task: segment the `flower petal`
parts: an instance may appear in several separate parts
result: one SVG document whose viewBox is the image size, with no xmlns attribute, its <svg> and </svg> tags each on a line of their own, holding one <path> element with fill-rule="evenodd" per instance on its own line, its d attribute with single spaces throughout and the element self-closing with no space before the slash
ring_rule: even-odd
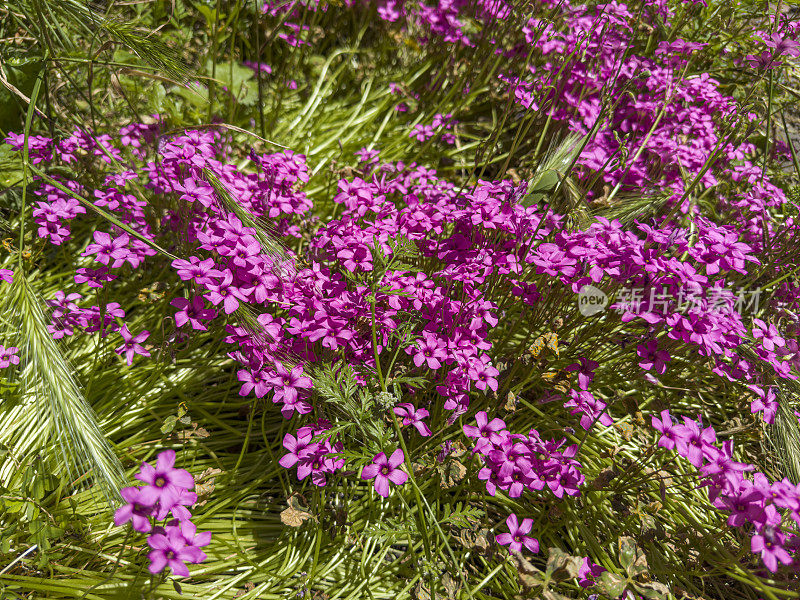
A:
<svg viewBox="0 0 800 600">
<path fill-rule="evenodd" d="M 389 482 L 388 478 L 382 475 L 378 475 L 375 480 L 374 486 L 377 493 L 385 498 L 389 497 Z"/>
<path fill-rule="evenodd" d="M 393 469 L 395 469 L 404 462 L 404 454 L 401 448 L 397 448 L 392 454 L 388 461 L 388 465 Z"/>
</svg>

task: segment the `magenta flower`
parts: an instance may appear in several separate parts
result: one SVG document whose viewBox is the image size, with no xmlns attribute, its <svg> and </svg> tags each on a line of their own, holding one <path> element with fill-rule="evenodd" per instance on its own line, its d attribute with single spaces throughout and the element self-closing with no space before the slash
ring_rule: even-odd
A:
<svg viewBox="0 0 800 600">
<path fill-rule="evenodd" d="M 114 524 L 118 527 L 131 520 L 134 531 L 145 533 L 151 532 L 152 527 L 150 518 L 154 511 L 152 504 L 146 504 L 141 501 L 141 488 L 132 486 L 124 488 L 120 491 L 121 496 L 127 502 L 123 506 L 116 510 L 114 517 Z"/>
<path fill-rule="evenodd" d="M 599 577 L 606 569 L 598 564 L 594 564 L 592 560 L 588 557 L 584 557 L 583 561 L 578 572 L 579 585 L 583 588 L 587 588 L 595 585 L 595 578 Z"/>
<path fill-rule="evenodd" d="M 181 522 L 186 521 L 192 518 L 190 511 L 186 508 L 194 505 L 197 501 L 197 494 L 188 490 L 183 488 L 179 488 L 179 493 L 176 499 L 172 505 L 165 503 L 159 503 L 157 506 L 158 510 L 156 515 L 156 519 L 161 520 L 165 519 L 171 513 L 174 518 Z"/>
<path fill-rule="evenodd" d="M 764 497 L 761 491 L 746 480 L 742 479 L 734 486 L 729 486 L 725 494 L 714 504 L 730 512 L 727 522 L 731 527 L 739 527 L 761 520 L 764 514 Z"/>
<path fill-rule="evenodd" d="M 210 544 L 211 538 L 211 531 L 198 533 L 195 524 L 190 521 L 182 521 L 179 526 L 182 535 L 187 545 L 198 547 L 204 547 Z"/>
<path fill-rule="evenodd" d="M 583 390 L 587 390 L 594 377 L 594 371 L 599 366 L 598 362 L 581 357 L 579 359 L 579 363 L 574 363 L 566 367 L 566 370 L 572 372 L 577 371 L 579 387 Z"/>
<path fill-rule="evenodd" d="M 175 452 L 171 450 L 165 450 L 158 455 L 155 468 L 146 462 L 142 463 L 140 471 L 135 477 L 146 484 L 141 490 L 138 500 L 143 504 L 153 506 L 157 501 L 162 509 L 167 506 L 171 507 L 177 504 L 182 490 L 188 490 L 193 488 L 195 483 L 192 476 L 187 470 L 174 468 L 175 460 Z"/>
<path fill-rule="evenodd" d="M 246 302 L 247 298 L 237 286 L 233 285 L 233 275 L 228 269 L 224 273 L 223 282 L 207 284 L 209 291 L 204 297 L 215 305 L 222 303 L 225 314 L 231 314 L 240 307 L 240 300 Z"/>
<path fill-rule="evenodd" d="M 766 567 L 774 574 L 777 570 L 779 561 L 785 565 L 791 564 L 792 560 L 791 556 L 783 546 L 786 536 L 776 527 L 770 525 L 766 525 L 761 532 L 755 535 L 751 539 L 751 549 L 753 553 L 760 553 L 762 559 Z"/>
<path fill-rule="evenodd" d="M 86 268 L 81 268 L 77 269 L 74 278 L 76 284 L 87 283 L 88 286 L 94 288 L 103 288 L 103 282 L 112 281 L 118 277 L 110 273 L 107 267 L 100 267 L 96 269 Z"/>
<path fill-rule="evenodd" d="M 403 403 L 394 407 L 393 411 L 398 417 L 402 417 L 402 426 L 413 425 L 423 437 L 431 436 L 432 432 L 426 424 L 421 421 L 429 416 L 429 412 L 423 408 L 417 409 L 410 403 Z"/>
<path fill-rule="evenodd" d="M 12 283 L 13 281 L 13 271 L 8 269 L 0 269 L 0 280 L 5 282 Z"/>
<path fill-rule="evenodd" d="M 310 443 L 313 438 L 313 431 L 309 428 L 305 428 L 299 431 L 297 437 L 287 433 L 284 438 L 283 445 L 289 452 L 279 460 L 279 464 L 288 469 L 292 467 L 309 454 L 311 449 L 308 448 L 315 445 Z"/>
<path fill-rule="evenodd" d="M 716 480 L 720 480 L 724 478 L 728 484 L 735 486 L 744 480 L 742 472 L 754 470 L 756 466 L 745 463 L 741 463 L 733 460 L 732 440 L 726 440 L 723 444 L 716 458 L 712 459 L 701 468 L 700 473 L 705 476 L 712 477 Z"/>
<path fill-rule="evenodd" d="M 298 389 L 311 389 L 313 384 L 310 378 L 303 376 L 303 368 L 302 364 L 298 364 L 289 371 L 281 364 L 276 365 L 276 375 L 267 380 L 277 388 L 275 394 L 274 401 L 277 402 L 281 400 L 293 406 L 298 399 Z"/>
<path fill-rule="evenodd" d="M 660 412 L 661 419 L 653 415 L 651 422 L 653 427 L 662 434 L 658 442 L 658 446 L 670 450 L 674 449 L 678 440 L 683 434 L 685 427 L 680 424 L 674 426 L 669 411 L 665 409 Z"/>
<path fill-rule="evenodd" d="M 765 46 L 773 50 L 774 56 L 786 55 L 795 57 L 800 56 L 800 42 L 783 37 L 780 33 L 774 33 L 764 39 Z"/>
<path fill-rule="evenodd" d="M 492 449 L 493 444 L 500 444 L 503 438 L 498 432 L 505 429 L 505 424 L 500 418 L 495 418 L 489 421 L 486 411 L 480 411 L 475 415 L 477 426 L 465 425 L 463 428 L 464 434 L 468 437 L 477 439 L 476 443 L 473 449 L 473 453 L 485 453 Z"/>
<path fill-rule="evenodd" d="M 660 375 L 666 371 L 666 363 L 671 360 L 669 353 L 663 350 L 657 350 L 658 344 L 656 340 L 649 340 L 646 345 L 642 344 L 637 346 L 637 353 L 640 358 L 639 366 L 643 369 L 648 371 L 653 370 Z"/>
<path fill-rule="evenodd" d="M 174 576 L 189 576 L 189 572 L 185 563 L 199 563 L 206 559 L 206 555 L 199 547 L 188 544 L 181 528 L 176 526 L 167 526 L 166 534 L 156 533 L 149 536 L 148 544 L 152 549 L 148 555 L 150 562 L 149 571 L 154 574 L 161 572 L 168 566 Z"/>
<path fill-rule="evenodd" d="M 13 364 L 14 365 L 18 365 L 20 361 L 19 356 L 17 356 L 18 348 L 16 347 L 11 347 L 7 348 L 1 345 L 0 346 L 0 368 L 6 368 Z"/>
<path fill-rule="evenodd" d="M 413 137 L 422 143 L 434 135 L 434 128 L 430 125 L 417 124 L 413 127 L 409 134 L 409 137 Z"/>
<path fill-rule="evenodd" d="M 397 448 L 387 460 L 385 453 L 381 452 L 374 457 L 373 462 L 363 468 L 361 478 L 365 480 L 375 479 L 374 486 L 377 493 L 385 498 L 389 496 L 389 482 L 399 485 L 405 484 L 409 476 L 399 468 L 405 458 L 402 449 Z"/>
<path fill-rule="evenodd" d="M 416 353 L 413 358 L 415 366 L 420 367 L 426 362 L 429 369 L 439 369 L 442 365 L 441 361 L 447 358 L 446 346 L 444 342 L 435 335 L 426 331 L 422 331 L 423 341 L 417 343 Z"/>
<path fill-rule="evenodd" d="M 471 362 L 467 372 L 468 377 L 475 382 L 475 387 L 480 390 L 484 391 L 489 388 L 496 392 L 498 388 L 498 382 L 495 376 L 499 375 L 499 370 L 492 366 L 488 361 L 488 357 L 484 354 L 481 359 L 475 360 Z"/>
<path fill-rule="evenodd" d="M 533 520 L 529 518 L 524 518 L 521 524 L 518 521 L 516 514 L 513 513 L 507 518 L 506 523 L 509 529 L 509 533 L 502 533 L 496 536 L 497 543 L 504 545 L 509 545 L 510 552 L 520 552 L 523 546 L 533 553 L 539 553 L 539 544 L 537 539 L 525 535 L 532 529 Z"/>
<path fill-rule="evenodd" d="M 223 277 L 222 273 L 216 269 L 213 259 L 201 260 L 194 256 L 190 256 L 189 261 L 177 259 L 172 262 L 172 266 L 175 268 L 178 275 L 183 281 L 193 280 L 200 285 L 207 285 L 216 283 L 214 277 Z"/>
<path fill-rule="evenodd" d="M 256 397 L 261 398 L 265 396 L 269 391 L 268 379 L 262 370 L 253 370 L 243 369 L 237 372 L 237 376 L 242 385 L 238 395 L 245 396 L 254 391 Z"/>
<path fill-rule="evenodd" d="M 702 428 L 701 424 L 684 416 L 684 426 L 680 433 L 676 439 L 676 444 L 678 453 L 688 459 L 691 464 L 698 468 L 701 468 L 705 459 L 715 459 L 719 452 L 712 444 L 716 441 L 716 434 L 713 427 Z"/>
<path fill-rule="evenodd" d="M 201 323 L 199 319 L 208 320 L 213 319 L 216 315 L 215 309 L 206 309 L 203 298 L 196 296 L 190 301 L 182 297 L 176 297 L 169 304 L 179 309 L 175 316 L 175 323 L 176 327 L 182 327 L 189 323 L 194 330 L 207 331 L 206 326 Z"/>
<path fill-rule="evenodd" d="M 200 180 L 191 177 L 186 179 L 183 185 L 177 182 L 174 186 L 176 191 L 183 192 L 179 199 L 184 200 L 188 202 L 192 202 L 196 201 L 206 208 L 213 206 L 215 201 L 215 196 L 213 187 Z"/>
<path fill-rule="evenodd" d="M 119 332 L 125 342 L 114 351 L 119 355 L 125 354 L 128 366 L 132 365 L 134 355 L 137 354 L 144 356 L 150 356 L 150 353 L 139 343 L 144 341 L 149 335 L 148 331 L 143 331 L 136 336 L 133 336 L 128 329 L 126 323 Z"/>
<path fill-rule="evenodd" d="M 83 254 L 85 256 L 96 254 L 95 260 L 107 265 L 112 258 L 114 261 L 111 267 L 116 268 L 122 265 L 125 259 L 129 254 L 127 247 L 130 240 L 128 234 L 124 233 L 118 237 L 112 239 L 108 233 L 96 230 L 93 234 L 95 243 L 89 244 Z"/>
<path fill-rule="evenodd" d="M 753 337 L 756 339 L 762 339 L 762 345 L 764 349 L 770 352 L 774 351 L 776 346 L 781 347 L 785 346 L 785 340 L 781 337 L 779 331 L 773 323 L 768 325 L 762 320 L 758 319 L 754 319 L 753 322 L 755 326 L 753 330 Z"/>
<path fill-rule="evenodd" d="M 581 426 L 586 430 L 591 429 L 596 422 L 606 427 L 613 424 L 613 420 L 607 412 L 605 412 L 606 404 L 600 400 L 594 397 L 593 393 L 586 391 L 577 391 L 571 388 L 570 393 L 570 399 L 564 405 L 565 408 L 571 408 L 570 414 L 581 414 L 580 421 Z"/>
<path fill-rule="evenodd" d="M 750 409 L 752 414 L 763 412 L 762 416 L 765 423 L 769 424 L 773 424 L 779 408 L 779 404 L 774 389 L 770 386 L 765 389 L 761 386 L 752 384 L 746 386 L 755 392 L 758 398 L 751 403 Z"/>
</svg>

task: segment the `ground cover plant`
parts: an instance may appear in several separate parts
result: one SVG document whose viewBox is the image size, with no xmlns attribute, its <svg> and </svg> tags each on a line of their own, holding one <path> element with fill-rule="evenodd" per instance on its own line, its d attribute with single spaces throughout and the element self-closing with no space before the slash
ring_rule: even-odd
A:
<svg viewBox="0 0 800 600">
<path fill-rule="evenodd" d="M 0 526 L 0 598 L 129 598 L 776 599 L 800 597 L 800 483 L 798 163 L 793 112 L 800 27 L 787 3 L 651 0 L 638 2 L 486 1 L 111 2 L 13 0 L 0 8 L 0 229 Z"/>
</svg>

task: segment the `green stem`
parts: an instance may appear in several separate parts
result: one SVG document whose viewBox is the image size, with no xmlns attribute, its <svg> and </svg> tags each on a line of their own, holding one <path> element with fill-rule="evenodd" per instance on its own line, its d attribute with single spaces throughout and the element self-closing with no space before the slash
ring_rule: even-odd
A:
<svg viewBox="0 0 800 600">
<path fill-rule="evenodd" d="M 41 88 L 44 77 L 45 69 L 42 69 L 38 75 L 32 93 L 26 116 L 24 135 L 23 160 L 22 201 L 20 213 L 19 251 L 18 262 L 21 271 L 23 267 L 24 242 L 26 218 L 28 178 L 28 172 L 32 167 L 29 156 L 29 141 L 33 115 L 35 111 L 35 107 Z"/>
</svg>

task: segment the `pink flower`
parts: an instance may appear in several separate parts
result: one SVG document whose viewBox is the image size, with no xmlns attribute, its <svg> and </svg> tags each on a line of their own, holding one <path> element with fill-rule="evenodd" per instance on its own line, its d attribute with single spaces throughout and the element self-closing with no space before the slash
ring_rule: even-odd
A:
<svg viewBox="0 0 800 600">
<path fill-rule="evenodd" d="M 418 124 L 413 127 L 409 134 L 409 137 L 415 137 L 418 141 L 423 142 L 430 138 L 434 135 L 434 130 L 432 126 L 428 125 Z"/>
<path fill-rule="evenodd" d="M 199 319 L 208 320 L 213 319 L 217 314 L 214 309 L 206 309 L 203 298 L 196 296 L 190 300 L 182 297 L 175 297 L 169 304 L 179 309 L 175 316 L 175 323 L 176 327 L 182 327 L 189 323 L 194 330 L 207 331 L 206 326 L 201 323 Z"/>
<path fill-rule="evenodd" d="M 477 439 L 473 452 L 484 453 L 484 450 L 491 450 L 493 444 L 500 444 L 503 439 L 499 432 L 505 429 L 505 424 L 500 418 L 495 418 L 489 421 L 486 411 L 480 411 L 475 415 L 477 426 L 465 425 L 463 428 L 464 434 L 468 437 Z"/>
<path fill-rule="evenodd" d="M 95 260 L 107 265 L 112 258 L 114 260 L 112 267 L 117 268 L 124 264 L 124 260 L 129 254 L 127 247 L 130 240 L 128 234 L 124 233 L 118 237 L 112 239 L 108 233 L 100 231 L 94 231 L 93 236 L 95 243 L 89 244 L 83 254 L 85 256 L 96 254 Z"/>
<path fill-rule="evenodd" d="M 149 335 L 148 331 L 143 331 L 134 337 L 128 329 L 126 323 L 119 332 L 124 341 L 123 345 L 115 349 L 115 352 L 120 355 L 125 354 L 128 366 L 132 365 L 134 355 L 139 354 L 145 356 L 150 356 L 150 352 L 140 345 Z"/>
<path fill-rule="evenodd" d="M 413 359 L 415 366 L 420 367 L 426 362 L 429 369 L 439 369 L 442 365 L 441 361 L 445 360 L 447 357 L 446 347 L 443 341 L 433 334 L 426 331 L 422 331 L 423 341 L 418 343 L 416 353 Z"/>
<path fill-rule="evenodd" d="M 200 285 L 207 285 L 216 283 L 214 277 L 223 277 L 222 273 L 216 269 L 213 259 L 201 260 L 194 256 L 190 256 L 189 261 L 177 259 L 172 262 L 172 266 L 175 268 L 178 275 L 183 281 L 193 280 Z"/>
<path fill-rule="evenodd" d="M 240 307 L 240 300 L 246 302 L 247 298 L 237 286 L 233 285 L 233 273 L 229 270 L 225 270 L 223 282 L 207 284 L 209 291 L 204 297 L 215 305 L 223 304 L 223 312 L 226 314 L 231 314 Z"/>
<path fill-rule="evenodd" d="M 405 460 L 402 449 L 397 448 L 388 459 L 383 452 L 375 456 L 373 462 L 363 468 L 361 478 L 365 480 L 375 479 L 374 486 L 377 493 L 385 498 L 389 496 L 389 482 L 399 485 L 403 484 L 407 481 L 408 475 L 398 468 Z"/>
<path fill-rule="evenodd" d="M 765 565 L 773 574 L 777 571 L 778 560 L 785 565 L 791 564 L 792 560 L 791 556 L 783 546 L 786 536 L 777 528 L 770 525 L 766 525 L 761 532 L 755 535 L 751 539 L 751 552 L 760 554 Z"/>
<path fill-rule="evenodd" d="M 17 357 L 18 347 L 12 347 L 6 348 L 0 344 L 0 368 L 6 368 L 13 364 L 14 365 L 18 365 L 20 361 L 19 355 Z"/>
<path fill-rule="evenodd" d="M 276 375 L 268 380 L 277 388 L 274 399 L 276 402 L 282 399 L 285 403 L 294 404 L 298 398 L 298 389 L 308 389 L 312 388 L 312 381 L 309 377 L 302 376 L 303 372 L 303 368 L 302 364 L 298 364 L 289 371 L 281 364 L 276 365 Z"/>
<path fill-rule="evenodd" d="M 758 385 L 753 384 L 746 386 L 756 393 L 758 398 L 751 403 L 751 413 L 763 412 L 762 416 L 765 423 L 769 424 L 773 424 L 779 408 L 779 404 L 774 389 L 770 386 L 765 389 Z"/>
<path fill-rule="evenodd" d="M 643 369 L 648 371 L 652 369 L 658 374 L 663 374 L 666 370 L 666 363 L 672 359 L 667 351 L 657 350 L 657 340 L 649 340 L 646 345 L 637 345 L 637 353 L 640 358 L 639 366 Z"/>
<path fill-rule="evenodd" d="M 669 410 L 666 409 L 661 411 L 660 418 L 653 416 L 651 422 L 653 427 L 662 434 L 658 442 L 658 446 L 670 450 L 674 449 L 678 440 L 683 434 L 685 428 L 682 424 L 674 425 L 670 415 Z"/>
<path fill-rule="evenodd" d="M 498 382 L 496 378 L 500 371 L 489 364 L 489 358 L 484 354 L 480 359 L 471 361 L 470 366 L 467 372 L 470 379 L 475 382 L 475 388 L 485 391 L 487 387 L 497 392 L 498 387 Z"/>
<path fill-rule="evenodd" d="M 504 545 L 509 545 L 510 552 L 520 552 L 523 546 L 533 553 L 539 553 L 539 544 L 537 540 L 526 535 L 532 529 L 533 520 L 529 518 L 524 519 L 520 525 L 516 515 L 512 513 L 507 519 L 506 523 L 509 529 L 509 533 L 502 533 L 496 536 L 497 543 Z"/>
<path fill-rule="evenodd" d="M 154 574 L 161 572 L 168 566 L 174 576 L 189 576 L 189 572 L 185 563 L 199 563 L 206 559 L 205 553 L 196 546 L 188 544 L 181 527 L 173 526 L 167 526 L 165 534 L 157 533 L 150 535 L 148 539 L 148 544 L 152 549 L 148 555 L 150 562 L 149 571 Z M 186 532 L 193 535 L 188 527 Z"/>
<path fill-rule="evenodd" d="M 313 438 L 313 431 L 306 427 L 299 431 L 297 437 L 287 433 L 284 438 L 283 445 L 289 452 L 279 460 L 279 464 L 285 468 L 289 469 L 311 453 L 311 446 L 316 446 L 310 442 Z"/>
<path fill-rule="evenodd" d="M 146 484 L 141 490 L 138 501 L 143 504 L 152 506 L 159 502 L 162 509 L 167 506 L 171 507 L 177 504 L 182 490 L 187 490 L 194 487 L 194 480 L 190 473 L 184 469 L 174 469 L 175 455 L 174 450 L 165 450 L 158 455 L 155 468 L 146 462 L 142 463 L 140 471 L 135 477 Z"/>
<path fill-rule="evenodd" d="M 595 578 L 599 577 L 606 569 L 599 565 L 593 563 L 589 557 L 585 557 L 578 571 L 579 585 L 583 588 L 591 587 L 595 585 Z"/>
<path fill-rule="evenodd" d="M 768 325 L 762 320 L 758 319 L 754 319 L 753 322 L 755 326 L 753 330 L 753 337 L 757 339 L 761 338 L 764 349 L 770 352 L 774 351 L 776 346 L 783 347 L 785 344 L 785 340 L 781 337 L 779 331 L 773 323 Z"/>
<path fill-rule="evenodd" d="M 579 387 L 583 390 L 587 390 L 594 377 L 594 371 L 599 366 L 598 362 L 581 357 L 579 359 L 580 363 L 574 363 L 566 367 L 566 370 L 571 372 L 576 371 L 578 372 L 578 379 Z"/>
<path fill-rule="evenodd" d="M 393 411 L 397 416 L 402 417 L 402 423 L 404 426 L 413 425 L 423 437 L 431 436 L 432 432 L 426 424 L 421 421 L 429 416 L 429 412 L 423 408 L 417 409 L 410 403 L 403 403 L 394 407 Z"/>
<path fill-rule="evenodd" d="M 209 545 L 211 540 L 211 532 L 203 532 L 198 534 L 196 527 L 191 521 L 182 521 L 179 526 L 181 534 L 188 545 L 199 547 L 203 547 Z"/>
<path fill-rule="evenodd" d="M 114 524 L 118 527 L 131 520 L 134 531 L 145 533 L 150 532 L 152 528 L 150 517 L 154 512 L 152 504 L 146 504 L 141 501 L 141 488 L 132 486 L 121 489 L 120 494 L 127 503 L 115 511 L 114 520 Z"/>
</svg>

